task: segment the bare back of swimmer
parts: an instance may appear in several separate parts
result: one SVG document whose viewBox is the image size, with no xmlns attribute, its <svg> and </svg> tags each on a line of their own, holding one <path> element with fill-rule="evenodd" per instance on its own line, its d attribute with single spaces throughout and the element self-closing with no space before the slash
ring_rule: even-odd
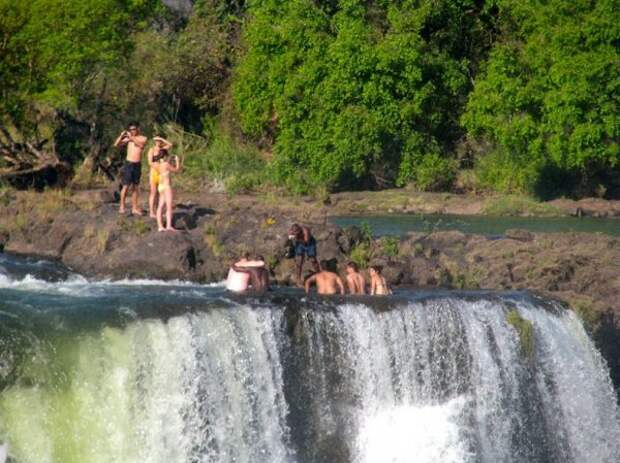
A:
<svg viewBox="0 0 620 463">
<path fill-rule="evenodd" d="M 250 283 L 250 273 L 235 270 L 235 266 L 240 270 L 245 268 L 264 267 L 264 261 L 254 260 L 249 260 L 249 255 L 246 254 L 229 269 L 226 286 L 229 291 L 238 292 L 243 292 L 247 291 Z"/>
</svg>

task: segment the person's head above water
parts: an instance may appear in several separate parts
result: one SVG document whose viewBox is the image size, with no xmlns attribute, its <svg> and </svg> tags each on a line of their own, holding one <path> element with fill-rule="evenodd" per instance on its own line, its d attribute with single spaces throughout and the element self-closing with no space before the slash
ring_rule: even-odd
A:
<svg viewBox="0 0 620 463">
<path fill-rule="evenodd" d="M 324 259 L 320 261 L 320 269 L 324 271 L 332 272 L 333 273 L 337 273 L 338 271 L 338 267 L 337 269 L 338 264 L 337 259 L 333 258 L 334 259 Z"/>
<path fill-rule="evenodd" d="M 351 272 L 355 272 L 355 273 L 359 272 L 359 267 L 356 262 L 351 261 L 347 263 L 347 271 Z"/>
<path fill-rule="evenodd" d="M 380 265 L 372 265 L 369 267 L 369 271 L 372 276 L 372 274 L 376 274 L 380 275 L 382 271 L 383 267 Z"/>
</svg>

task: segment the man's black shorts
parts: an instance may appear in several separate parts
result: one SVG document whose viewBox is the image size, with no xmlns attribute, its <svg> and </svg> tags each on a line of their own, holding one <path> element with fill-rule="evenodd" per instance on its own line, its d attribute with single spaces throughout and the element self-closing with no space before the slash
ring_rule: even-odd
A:
<svg viewBox="0 0 620 463">
<path fill-rule="evenodd" d="M 136 162 L 126 161 L 121 171 L 121 183 L 123 186 L 136 185 L 140 184 L 141 172 L 141 162 Z"/>
<path fill-rule="evenodd" d="M 300 241 L 296 241 L 295 246 L 295 255 L 300 256 L 304 255 L 308 257 L 316 257 L 317 253 L 316 242 L 315 238 L 312 235 L 308 243 L 304 243 Z"/>
</svg>

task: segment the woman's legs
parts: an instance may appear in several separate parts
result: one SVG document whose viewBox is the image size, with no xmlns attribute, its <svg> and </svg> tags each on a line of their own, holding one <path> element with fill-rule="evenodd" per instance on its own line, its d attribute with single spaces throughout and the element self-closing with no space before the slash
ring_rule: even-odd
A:
<svg viewBox="0 0 620 463">
<path fill-rule="evenodd" d="M 155 218 L 156 218 L 156 208 L 155 203 L 157 192 L 157 183 L 151 182 L 150 183 L 149 205 L 149 211 L 150 217 Z"/>
<path fill-rule="evenodd" d="M 168 187 L 165 192 L 166 211 L 166 215 L 167 223 L 166 230 L 170 231 L 174 230 L 172 225 L 173 205 L 173 197 L 172 188 Z"/>
<path fill-rule="evenodd" d="M 162 219 L 164 204 L 165 206 L 165 201 L 161 200 L 161 197 L 160 200 L 158 204 L 156 216 L 157 220 L 158 227 L 158 231 L 163 231 L 165 230 Z"/>
</svg>

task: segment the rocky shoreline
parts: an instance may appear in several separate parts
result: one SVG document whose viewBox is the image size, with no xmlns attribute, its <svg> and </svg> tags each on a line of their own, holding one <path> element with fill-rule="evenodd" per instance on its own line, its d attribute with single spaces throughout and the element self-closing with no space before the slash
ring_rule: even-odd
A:
<svg viewBox="0 0 620 463">
<path fill-rule="evenodd" d="M 210 194 L 201 204 L 179 199 L 173 222 L 179 233 L 158 233 L 153 220 L 147 217 L 120 216 L 112 194 L 107 190 L 70 194 L 62 193 L 20 193 L 0 203 L 0 246 L 6 252 L 36 255 L 60 261 L 75 271 L 88 277 L 118 279 L 129 278 L 179 279 L 200 282 L 220 281 L 224 279 L 231 261 L 244 252 L 259 253 L 265 256 L 274 281 L 282 286 L 294 284 L 294 262 L 284 256 L 288 226 L 295 221 L 310 225 L 317 240 L 321 259 L 336 259 L 341 270 L 348 260 L 383 264 L 385 275 L 392 285 L 419 288 L 440 288 L 508 290 L 528 289 L 564 301 L 583 318 L 612 370 L 613 379 L 618 391 L 620 383 L 620 238 L 598 234 L 558 233 L 537 234 L 522 230 L 510 230 L 504 239 L 492 239 L 479 235 L 467 235 L 454 231 L 410 234 L 405 237 L 373 239 L 356 228 L 343 229 L 328 223 L 327 206 L 321 202 L 299 199 L 297 204 L 262 198 L 229 198 Z"/>
</svg>

